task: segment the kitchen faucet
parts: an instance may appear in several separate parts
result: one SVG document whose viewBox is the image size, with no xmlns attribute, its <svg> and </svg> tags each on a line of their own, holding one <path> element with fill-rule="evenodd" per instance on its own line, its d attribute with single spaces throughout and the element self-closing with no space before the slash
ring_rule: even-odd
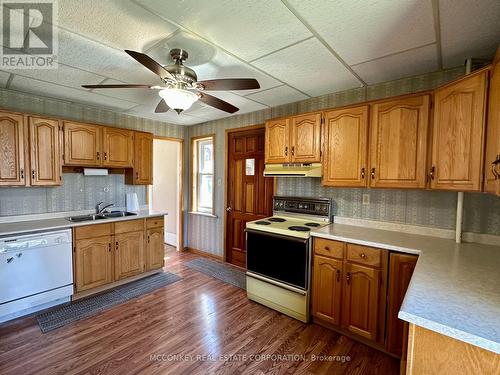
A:
<svg viewBox="0 0 500 375">
<path fill-rule="evenodd" d="M 97 215 L 103 213 L 106 208 L 114 206 L 114 204 L 113 203 L 106 205 L 103 207 L 102 208 L 99 206 L 105 202 L 100 202 L 95 206 L 96 214 Z"/>
</svg>

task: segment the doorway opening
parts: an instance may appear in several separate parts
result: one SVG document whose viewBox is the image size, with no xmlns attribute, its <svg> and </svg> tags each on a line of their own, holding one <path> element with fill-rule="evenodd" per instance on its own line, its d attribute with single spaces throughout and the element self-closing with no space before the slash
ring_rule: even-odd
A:
<svg viewBox="0 0 500 375">
<path fill-rule="evenodd" d="M 182 139 L 162 137 L 155 137 L 153 140 L 153 184 L 149 186 L 149 208 L 152 210 L 166 212 L 164 230 L 164 240 L 166 245 L 166 251 L 175 250 L 179 251 L 183 249 L 183 195 L 182 191 L 183 141 Z"/>
</svg>

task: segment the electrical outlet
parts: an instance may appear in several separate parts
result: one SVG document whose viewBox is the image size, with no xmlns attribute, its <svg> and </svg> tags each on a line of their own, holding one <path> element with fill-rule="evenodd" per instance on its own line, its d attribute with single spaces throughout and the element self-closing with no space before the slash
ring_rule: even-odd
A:
<svg viewBox="0 0 500 375">
<path fill-rule="evenodd" d="M 363 194 L 362 197 L 362 204 L 365 205 L 370 205 L 370 195 L 368 194 Z"/>
</svg>

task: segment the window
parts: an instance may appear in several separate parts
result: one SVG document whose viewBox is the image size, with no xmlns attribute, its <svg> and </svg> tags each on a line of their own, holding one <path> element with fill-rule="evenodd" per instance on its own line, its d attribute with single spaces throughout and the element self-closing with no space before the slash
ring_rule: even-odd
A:
<svg viewBox="0 0 500 375">
<path fill-rule="evenodd" d="M 193 139 L 192 143 L 193 157 L 193 192 L 192 211 L 209 214 L 213 214 L 213 209 L 214 191 L 213 187 L 214 183 L 214 140 L 213 136 Z"/>
</svg>

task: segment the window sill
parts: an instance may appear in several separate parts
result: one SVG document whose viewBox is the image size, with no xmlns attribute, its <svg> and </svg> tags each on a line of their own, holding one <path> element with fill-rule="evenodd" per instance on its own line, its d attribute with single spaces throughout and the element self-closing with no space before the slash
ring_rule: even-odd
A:
<svg viewBox="0 0 500 375">
<path fill-rule="evenodd" d="M 217 216 L 213 214 L 209 213 L 193 211 L 191 211 L 187 213 L 190 213 L 188 214 L 195 215 L 209 217 L 213 218 L 217 218 Z"/>
</svg>

